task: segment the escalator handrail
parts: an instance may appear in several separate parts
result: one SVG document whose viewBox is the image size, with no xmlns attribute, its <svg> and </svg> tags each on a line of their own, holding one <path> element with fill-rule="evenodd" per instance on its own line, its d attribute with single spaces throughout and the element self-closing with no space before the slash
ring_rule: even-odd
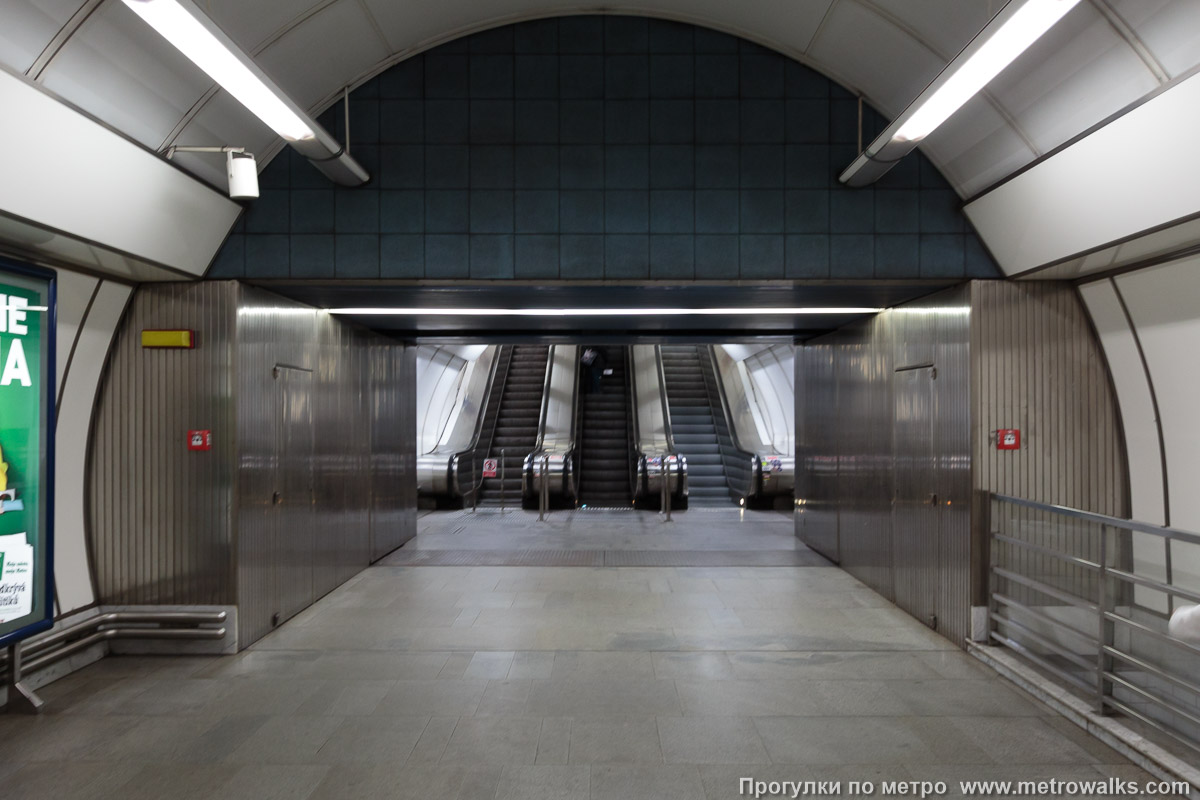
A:
<svg viewBox="0 0 1200 800">
<path fill-rule="evenodd" d="M 547 352 L 547 360 L 541 409 L 539 413 L 537 436 L 534 448 L 524 459 L 522 474 L 523 485 L 534 478 L 534 466 L 538 458 L 545 453 L 545 440 L 551 397 L 551 388 L 554 374 L 555 354 L 559 345 L 549 345 Z M 572 429 L 569 434 L 565 449 L 562 454 L 563 471 L 570 474 L 563 477 L 564 483 L 563 488 L 569 491 L 573 489 L 564 481 L 573 480 L 573 472 L 571 460 L 576 447 L 573 413 L 572 418 Z M 575 349 L 572 354 L 573 362 L 577 364 L 578 347 L 573 345 L 562 345 Z M 576 377 L 575 386 L 578 387 L 578 375 L 580 371 L 576 366 Z M 576 398 L 572 397 L 572 412 Z M 548 479 L 544 475 L 543 480 Z"/>
<path fill-rule="evenodd" d="M 743 498 L 747 498 L 757 493 L 756 476 L 760 468 L 761 461 L 759 454 L 743 447 L 740 442 L 722 380 L 718 368 L 713 344 L 704 345 L 709 360 L 708 364 L 715 389 L 720 401 L 720 409 L 725 421 L 726 429 L 730 436 L 733 447 L 737 454 L 751 459 L 751 470 L 748 484 L 743 491 L 737 487 L 729 486 Z M 705 383 L 708 388 L 708 373 L 705 373 Z M 727 485 L 730 479 L 728 472 L 726 472 Z"/>
<path fill-rule="evenodd" d="M 557 345 L 549 345 L 547 351 L 547 357 L 543 387 L 543 393 L 536 440 L 534 448 L 530 455 L 543 451 L 544 441 L 550 395 L 550 390 L 554 361 L 554 353 Z"/>
<path fill-rule="evenodd" d="M 640 462 L 642 454 L 638 447 L 641 440 L 637 407 L 636 375 L 632 345 L 625 345 L 625 362 L 626 384 L 628 406 L 626 410 L 632 423 L 631 436 L 627 443 L 629 463 L 630 489 L 630 496 L 634 501 L 638 496 L 638 487 L 640 471 Z"/>
<path fill-rule="evenodd" d="M 583 370 L 577 367 L 573 389 L 572 406 L 573 411 L 570 438 L 566 459 L 571 461 L 572 465 L 569 488 L 577 508 L 580 501 L 579 491 L 582 484 L 582 462 L 580 440 L 582 433 L 581 421 L 583 406 L 582 397 L 580 390 Z"/>
<path fill-rule="evenodd" d="M 460 460 L 466 455 L 477 456 L 487 414 L 496 389 L 496 379 L 501 380 L 501 396 L 503 384 L 507 379 L 515 346 L 511 345 L 501 345 L 508 351 L 498 353 L 491 367 L 487 392 L 480 410 L 471 442 L 471 446 L 454 454 L 450 463 L 455 465 L 454 485 L 460 497 L 467 496 L 462 492 L 460 479 L 461 471 L 458 467 Z M 481 469 L 478 482 L 472 484 L 471 491 L 476 492 L 480 490 L 483 481 Z M 498 375 L 501 361 L 504 361 L 504 376 Z M 471 478 L 475 482 L 475 476 L 473 471 Z M 475 467 L 473 458 L 472 470 Z M 491 443 L 489 438 L 488 451 Z"/>
<path fill-rule="evenodd" d="M 667 445 L 667 451 L 672 454 L 676 454 L 677 450 L 675 445 L 669 407 L 668 393 L 662 356 L 661 345 L 655 344 L 654 349 L 656 365 L 661 390 L 660 399 L 664 422 L 664 433 Z"/>
</svg>

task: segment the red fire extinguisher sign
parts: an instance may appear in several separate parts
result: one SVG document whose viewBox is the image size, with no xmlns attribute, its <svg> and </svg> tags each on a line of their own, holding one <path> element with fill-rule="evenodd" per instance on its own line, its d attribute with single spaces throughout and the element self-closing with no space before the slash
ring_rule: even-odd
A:
<svg viewBox="0 0 1200 800">
<path fill-rule="evenodd" d="M 212 442 L 212 437 L 211 430 L 189 430 L 187 438 L 188 446 L 188 451 L 207 451 L 211 450 Z"/>
<path fill-rule="evenodd" d="M 996 446 L 998 450 L 1016 450 L 1020 448 L 1020 429 L 998 429 L 996 433 Z"/>
</svg>

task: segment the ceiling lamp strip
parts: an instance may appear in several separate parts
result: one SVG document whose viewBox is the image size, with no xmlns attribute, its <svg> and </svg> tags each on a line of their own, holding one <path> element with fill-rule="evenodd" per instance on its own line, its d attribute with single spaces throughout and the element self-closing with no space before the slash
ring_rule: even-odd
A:
<svg viewBox="0 0 1200 800">
<path fill-rule="evenodd" d="M 852 187 L 861 187 L 873 183 L 965 104 L 1078 4 L 1079 0 L 1011 0 L 914 101 L 871 143 L 839 177 L 840 181 Z"/>
<path fill-rule="evenodd" d="M 190 60 L 247 109 L 337 184 L 348 186 L 362 185 L 370 179 L 366 170 L 345 152 L 343 147 L 284 92 L 191 0 L 123 0 L 124 4 Z"/>
</svg>

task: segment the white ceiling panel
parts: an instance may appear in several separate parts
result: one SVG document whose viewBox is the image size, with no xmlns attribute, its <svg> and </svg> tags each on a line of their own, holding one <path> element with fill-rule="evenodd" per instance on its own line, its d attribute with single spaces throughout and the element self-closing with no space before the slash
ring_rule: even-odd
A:
<svg viewBox="0 0 1200 800">
<path fill-rule="evenodd" d="M 1200 63 L 1200 3 L 1195 0 L 1109 0 L 1110 4 L 1135 31 L 1142 42 L 1158 60 L 1172 77 L 1178 76 Z"/>
<path fill-rule="evenodd" d="M 242 48 L 251 53 L 257 52 L 272 37 L 304 16 L 323 6 L 328 5 L 331 0 L 254 0 L 250 2 L 243 0 L 201 0 L 201 6 L 218 25 Z"/>
<path fill-rule="evenodd" d="M 828 64 L 852 84 L 848 88 L 860 90 L 874 106 L 889 117 L 894 117 L 917 96 L 945 66 L 945 61 L 911 36 L 860 3 L 843 0 L 835 5 L 809 51 L 812 58 L 820 64 Z"/>
<path fill-rule="evenodd" d="M 82 0 L 5 0 L 0 27 L 0 62 L 20 73 L 25 73 L 49 43 L 81 5 Z"/>
<path fill-rule="evenodd" d="M 486 27 L 488 23 L 526 15 L 553 14 L 556 7 L 562 6 L 564 12 L 578 4 L 549 2 L 540 4 L 531 0 L 494 0 L 483 5 L 476 0 L 443 0 L 434 3 L 427 0 L 398 3 L 393 0 L 364 0 L 366 6 L 382 30 L 392 51 L 401 52 L 445 38 L 454 33 L 479 27 Z"/>
<path fill-rule="evenodd" d="M 870 5 L 874 6 L 912 32 L 948 62 L 960 52 L 964 45 L 976 36 L 1004 3 L 996 0 L 866 0 Z"/>
<path fill-rule="evenodd" d="M 822 21 L 835 0 L 810 0 L 798 3 L 793 0 L 757 0 L 734 4 L 737 32 L 752 39 L 772 45 L 783 51 L 799 54 L 807 51 Z M 727 0 L 668 0 L 664 2 L 641 2 L 633 5 L 648 14 L 671 16 L 699 21 L 708 21 L 711 26 L 730 29 L 731 5 Z"/>
<path fill-rule="evenodd" d="M 339 0 L 298 25 L 259 54 L 256 61 L 302 108 L 310 108 L 388 56 L 387 48 L 357 0 Z"/>
<path fill-rule="evenodd" d="M 1047 152 L 1153 90 L 1160 84 L 1136 53 L 1089 3 L 1081 3 L 1053 29 L 992 82 L 988 90 L 1009 112 L 1042 153 Z"/>
<path fill-rule="evenodd" d="M 740 35 L 799 57 L 892 116 L 904 109 L 1003 5 L 1004 0 L 628 0 L 618 8 L 601 8 L 570 0 L 196 0 L 304 108 L 325 106 L 342 86 L 385 68 L 397 56 L 466 34 L 518 20 L 574 13 L 636 13 L 688 21 Z M 1097 12 L 1094 0 L 1084 3 L 989 87 L 989 98 L 973 100 L 922 146 L 962 195 L 971 196 L 1154 89 L 1158 82 L 1120 32 Z M 210 87 L 208 79 L 115 0 L 107 0 L 66 45 L 43 76 L 47 88 L 149 147 L 158 148 Z M 1105 0 L 1173 75 L 1200 62 L 1200 0 Z M 83 0 L 0 0 L 0 63 L 26 69 Z M 222 92 L 204 106 L 176 139 L 179 144 L 238 144 L 263 154 L 276 150 L 280 141 Z M 224 182 L 221 160 L 181 156 L 180 163 L 218 186 Z"/>
<path fill-rule="evenodd" d="M 577 2 L 539 2 L 535 0 L 497 0 L 484 4 L 474 0 L 451 0 L 398 3 L 393 0 L 363 0 L 373 17 L 377 20 L 393 51 L 400 52 L 421 48 L 450 36 L 516 20 L 597 11 L 595 7 L 582 6 Z M 721 0 L 634 0 L 621 5 L 621 12 L 684 20 L 733 32 L 797 55 L 806 50 L 826 13 L 835 0 L 807 0 L 801 3 L 790 0 L 748 0 L 734 4 Z"/>
<path fill-rule="evenodd" d="M 985 97 L 977 96 L 926 139 L 920 148 L 944 171 L 946 179 L 958 188 L 960 195 L 969 197 L 1028 163 L 1036 157 L 1034 152 Z"/>
<path fill-rule="evenodd" d="M 120 2 L 110 2 L 97 10 L 63 48 L 42 74 L 42 84 L 72 103 L 152 149 L 157 149 L 195 102 L 213 84 L 208 77 Z"/>
</svg>

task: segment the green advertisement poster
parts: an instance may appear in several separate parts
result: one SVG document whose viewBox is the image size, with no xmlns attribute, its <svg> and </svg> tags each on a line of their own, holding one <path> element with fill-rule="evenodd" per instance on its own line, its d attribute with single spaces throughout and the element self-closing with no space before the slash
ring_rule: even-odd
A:
<svg viewBox="0 0 1200 800">
<path fill-rule="evenodd" d="M 52 615 L 50 561 L 52 557 L 51 516 L 52 415 L 54 275 L 48 272 L 0 260 L 0 644 L 15 641 L 49 626 Z"/>
</svg>

